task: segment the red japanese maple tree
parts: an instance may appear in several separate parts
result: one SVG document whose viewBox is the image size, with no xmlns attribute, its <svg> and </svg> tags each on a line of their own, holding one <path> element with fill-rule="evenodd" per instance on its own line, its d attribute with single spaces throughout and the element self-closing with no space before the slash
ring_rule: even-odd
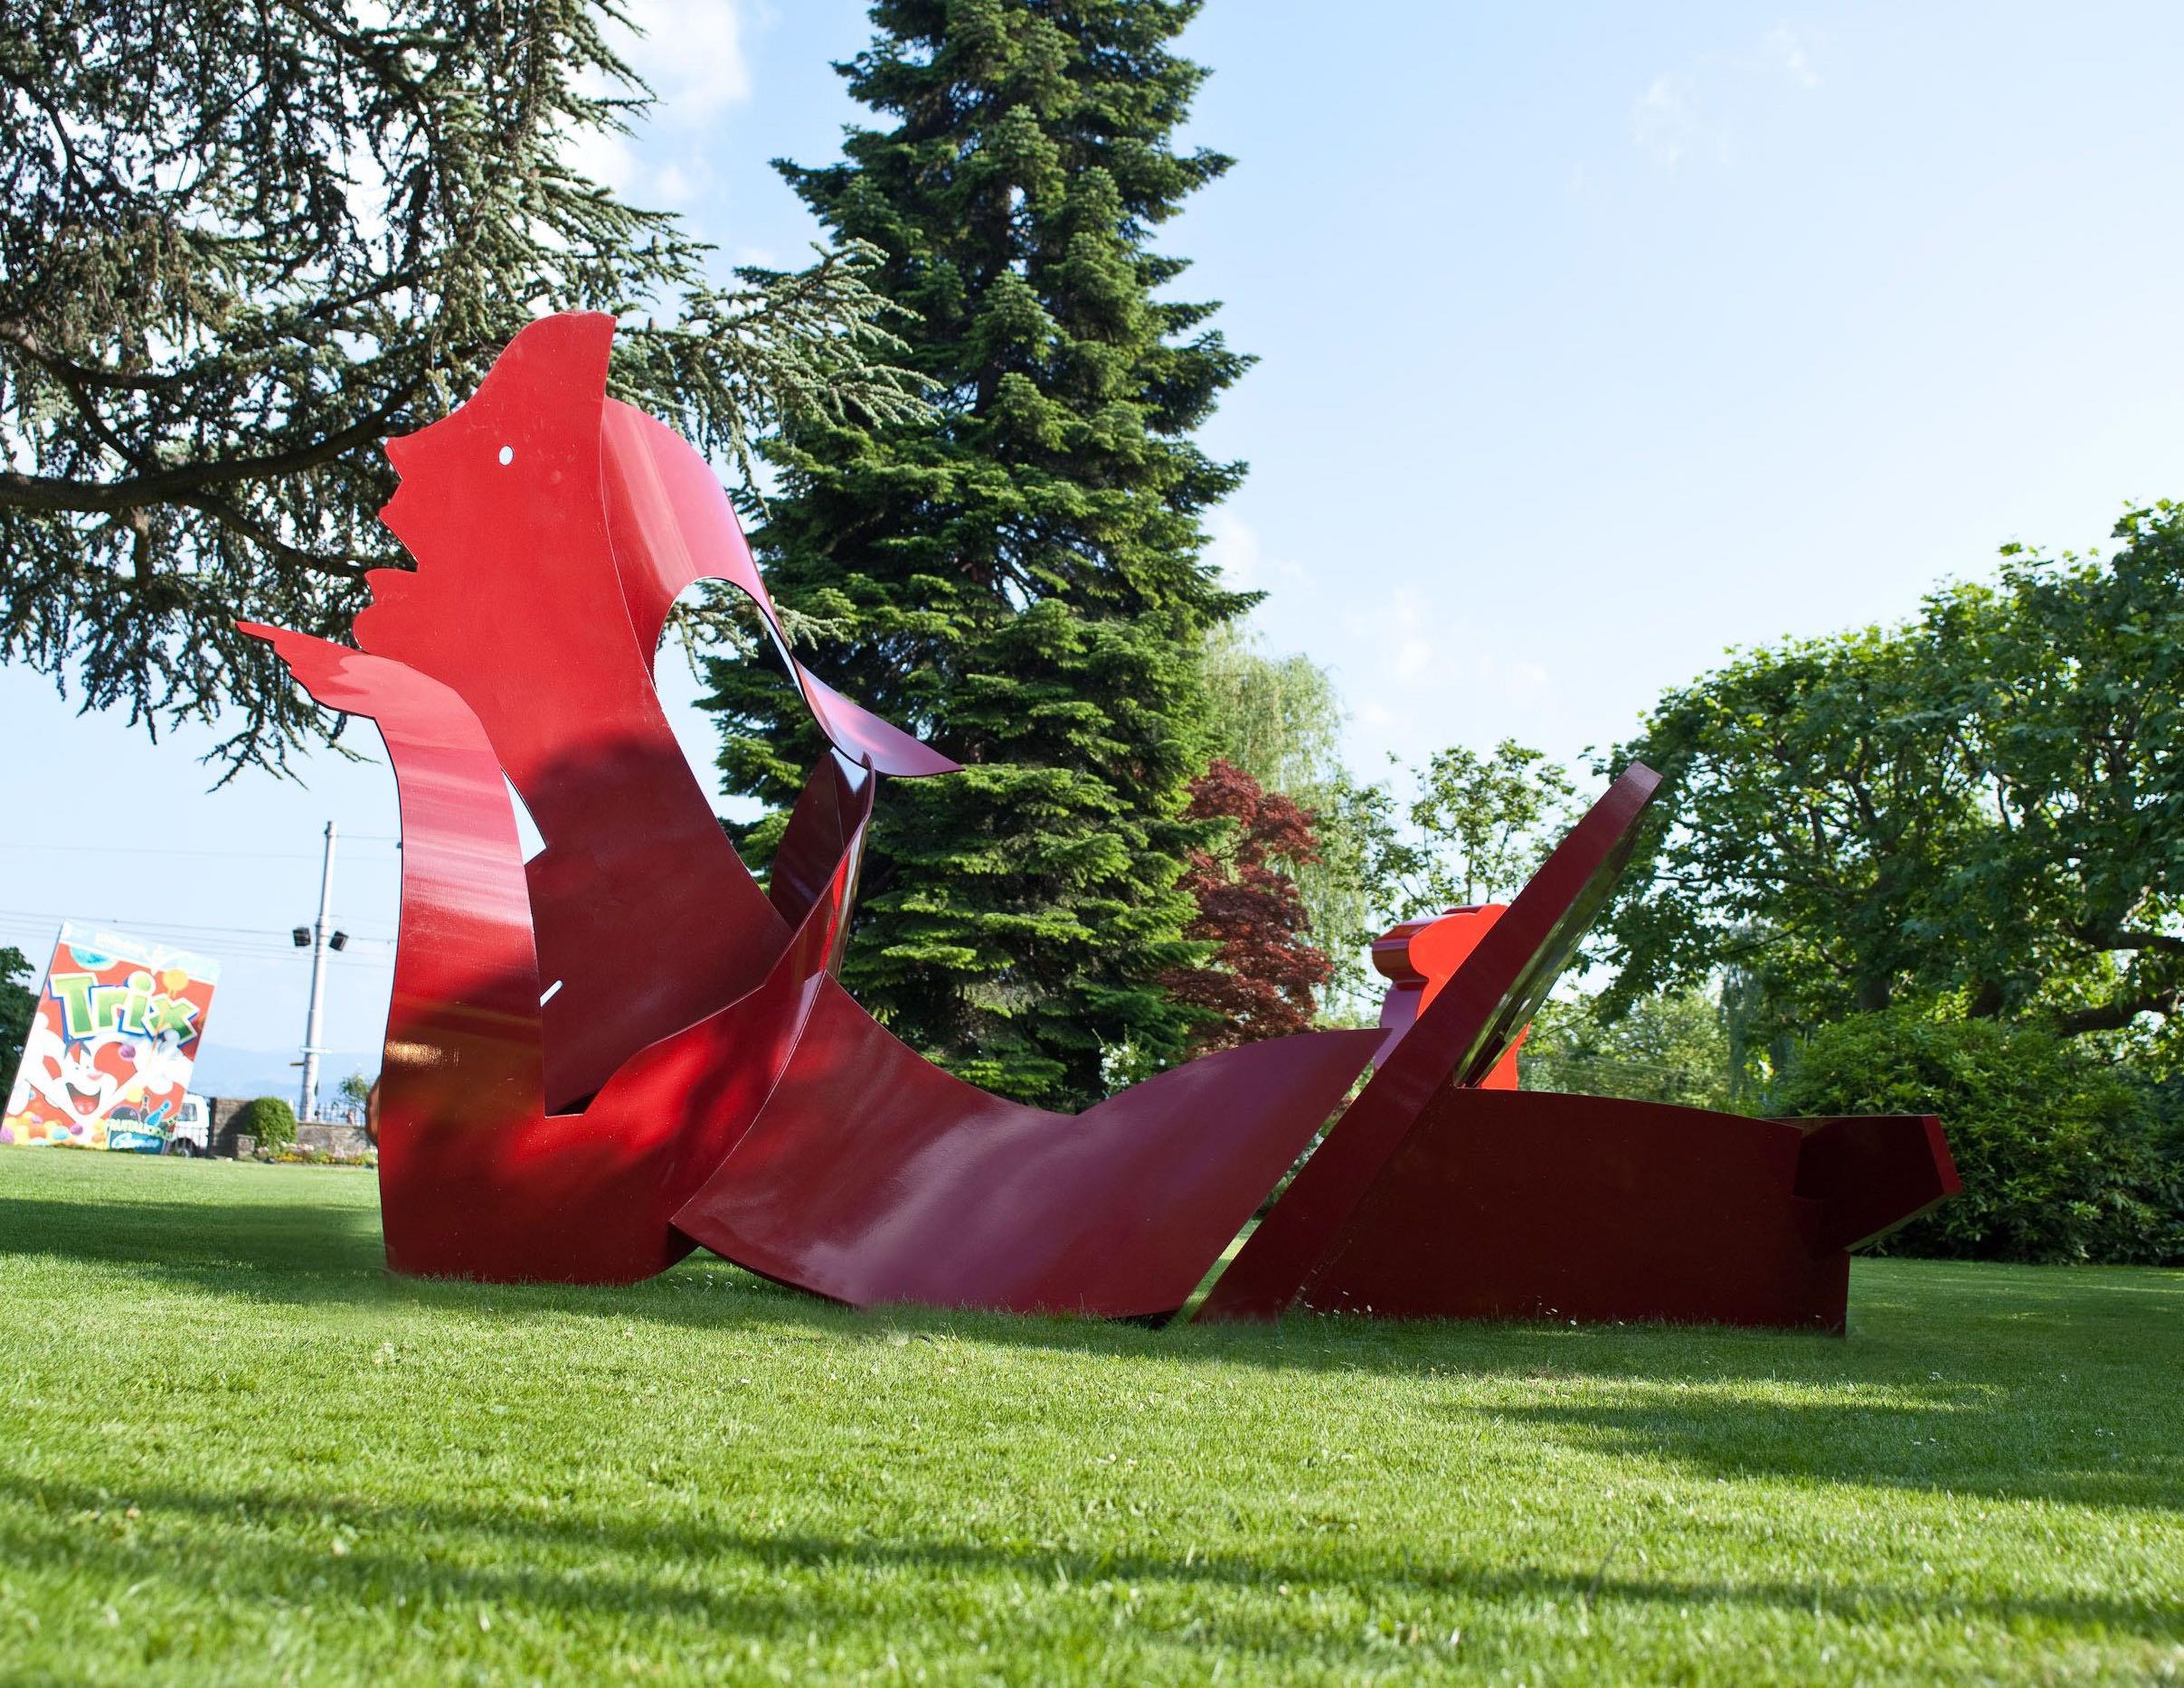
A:
<svg viewBox="0 0 2184 1688">
<path fill-rule="evenodd" d="M 1196 914 L 1187 929 L 1187 937 L 1217 946 L 1205 966 L 1168 973 L 1163 982 L 1174 999 L 1209 1015 L 1192 1038 L 1194 1052 L 1215 1050 L 1309 1029 L 1314 1013 L 1314 990 L 1332 976 L 1329 957 L 1309 940 L 1309 922 L 1295 882 L 1275 864 L 1301 865 L 1319 859 L 1312 816 L 1286 797 L 1265 789 L 1250 773 L 1218 758 L 1193 783 L 1186 815 L 1193 820 L 1231 822 L 1224 837 L 1211 849 L 1192 851 L 1182 883 L 1196 899 Z"/>
</svg>

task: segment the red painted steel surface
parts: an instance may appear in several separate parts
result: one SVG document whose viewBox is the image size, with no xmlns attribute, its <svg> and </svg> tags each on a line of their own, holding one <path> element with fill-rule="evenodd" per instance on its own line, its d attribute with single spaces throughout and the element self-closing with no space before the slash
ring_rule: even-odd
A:
<svg viewBox="0 0 2184 1688">
<path fill-rule="evenodd" d="M 1390 981 L 1378 1022 L 1387 1036 L 1383 1049 L 1391 1049 L 1469 957 L 1485 934 L 1508 909 L 1506 904 L 1460 907 L 1442 915 L 1404 922 L 1375 940 L 1370 952 L 1374 967 Z M 1518 1053 L 1529 1029 L 1519 1033 L 1480 1085 L 1483 1089 L 1517 1089 L 1519 1082 Z"/>
<path fill-rule="evenodd" d="M 621 1059 L 758 985 L 788 934 L 736 856 L 676 745 L 653 686 L 653 654 L 633 625 L 602 497 L 601 406 L 612 320 L 597 315 L 546 317 L 518 334 L 472 398 L 446 418 L 387 447 L 402 480 L 382 515 L 417 561 L 416 571 L 373 571 L 372 604 L 355 621 L 359 644 L 446 683 L 471 708 L 545 843 L 527 869 L 541 972 L 558 989 L 544 1007 L 546 1093 L 555 1108 L 575 1106 L 598 1089 Z M 633 937 L 675 931 L 671 952 Z"/>
<path fill-rule="evenodd" d="M 1636 767 L 1616 782 L 1514 902 L 1396 929 L 1375 950 L 1395 984 L 1381 1032 L 1323 1033 L 1249 1045 L 1179 1067 L 1071 1119 L 1002 1100 L 949 1077 L 882 1029 L 836 982 L 879 779 L 947 773 L 954 763 L 827 688 L 793 659 L 728 501 L 700 457 L 662 425 L 603 396 L 610 318 L 547 317 L 521 333 L 468 404 L 390 448 L 402 483 L 385 514 L 420 568 L 374 571 L 355 649 L 256 627 L 320 702 L 377 722 L 396 772 L 404 825 L 402 927 L 378 1112 L 387 1258 L 397 1271 L 492 1278 L 624 1282 L 663 1269 L 697 1241 L 777 1279 L 856 1305 L 897 1301 L 1157 1318 L 1173 1313 L 1377 1052 L 1380 1069 L 1216 1286 L 1205 1317 L 1270 1316 L 1293 1305 L 1420 1313 L 1696 1317 L 1840 1325 L 1844 1248 L 1950 1193 L 1955 1178 L 1933 1121 L 1823 1121 L 1803 1127 L 1504 1089 L 1524 1026 L 1612 883 L 1656 777 Z M 810 774 L 761 891 L 724 837 L 661 714 L 651 670 L 676 594 L 714 578 L 753 599 L 831 751 Z M 537 822 L 545 849 L 522 861 L 509 784 Z"/>
<path fill-rule="evenodd" d="M 848 760 L 897 778 L 957 772 L 959 764 L 836 693 L 789 655 L 787 637 L 726 495 L 702 456 L 665 425 L 626 404 L 608 399 L 600 419 L 609 525 L 631 618 L 641 646 L 648 653 L 656 649 L 671 604 L 683 589 L 699 579 L 721 579 L 747 593 L 758 607 L 817 723 Z"/>
<path fill-rule="evenodd" d="M 1849 1244 L 1916 1215 L 1955 1187 L 1931 1118 L 1902 1117 L 1857 1121 L 1896 1174 L 1832 1201 L 1808 1194 L 1803 1163 L 1835 1122 L 1774 1122 L 1652 1103 L 1548 1093 L 1449 1089 L 1426 1108 L 1299 1290 L 1298 1306 L 1393 1317 L 1534 1318 L 1715 1323 L 1841 1331 L 1845 1321 Z"/>
<path fill-rule="evenodd" d="M 1818 1250 L 1848 1249 L 1882 1235 L 1924 1212 L 1962 1189 L 1939 1120 L 1917 1116 L 1918 1131 L 1896 1117 L 1842 1117 L 1798 1122 L 1806 1134 L 1800 1158 L 1795 1193 L 1817 1204 L 1817 1227 L 1808 1241 Z"/>
<path fill-rule="evenodd" d="M 1060 1310 L 1115 1316 L 1163 1316 L 1178 1308 L 1335 1106 L 1379 1042 L 1375 1032 L 1309 1033 L 1261 1042 L 1203 1058 L 1152 1078 L 1072 1118 L 997 1099 L 948 1075 L 901 1043 L 828 980 L 771 1099 L 706 1186 L 675 1220 L 688 1236 L 753 1271 L 857 1306 L 900 1301 L 1025 1311 Z"/>
<path fill-rule="evenodd" d="M 1849 1248 L 1914 1217 L 1959 1188 L 1938 1123 L 1927 1117 L 1780 1123 L 1656 1104 L 1522 1091 L 1489 1082 L 1514 1047 L 1508 1034 L 1536 1006 L 1613 881 L 1657 780 L 1640 768 L 1620 779 L 1507 910 L 1483 910 L 1395 929 L 1376 946 L 1376 963 L 1394 982 L 1383 1023 L 1393 1037 L 1380 1070 L 1216 1284 L 1198 1316 L 1210 1319 L 1268 1317 L 1292 1307 L 1404 1317 L 1538 1317 L 1708 1322 L 1842 1330 Z"/>
<path fill-rule="evenodd" d="M 869 771 L 846 769 L 831 754 L 813 769 L 777 845 L 767 893 L 777 912 L 792 925 L 801 921 L 821 896 L 831 897 L 841 911 L 827 948 L 827 970 L 837 973 L 847 934 L 846 914 L 854 901 L 875 784 Z"/>
<path fill-rule="evenodd" d="M 1385 1053 L 1376 1073 L 1219 1278 L 1196 1316 L 1201 1320 L 1275 1317 L 1289 1306 L 1425 1108 L 1446 1088 L 1475 1085 L 1499 1064 L 1571 956 L 1586 926 L 1608 894 L 1631 847 L 1640 816 L 1659 782 L 1653 771 L 1635 764 L 1617 779 L 1559 845 L 1406 1033 Z"/>
<path fill-rule="evenodd" d="M 383 1202 L 390 1265 L 407 1273 L 621 1282 L 661 1270 L 692 1245 L 672 1216 L 729 1252 L 749 1244 L 752 1265 L 836 1297 L 1164 1314 L 1178 1306 L 1370 1057 L 1373 1033 L 1322 1033 L 1230 1052 L 1163 1076 L 1073 1120 L 1014 1106 L 954 1081 L 887 1035 L 833 983 L 879 774 L 941 774 L 954 765 L 789 665 L 815 717 L 835 743 L 790 817 L 763 896 L 727 843 L 674 744 L 650 684 L 650 663 L 675 594 L 701 577 L 730 580 L 776 618 L 724 497 L 694 452 L 655 422 L 602 398 L 609 321 L 566 316 L 526 328 L 468 405 L 390 449 L 404 478 L 387 516 L 421 562 L 416 574 L 382 570 L 357 629 L 367 652 L 258 627 L 322 703 L 376 721 L 397 773 L 404 829 L 402 923 L 380 1109 Z M 521 858 L 504 769 L 546 838 L 528 870 Z M 752 1156 L 724 1167 L 754 1120 L 765 1127 Z"/>
<path fill-rule="evenodd" d="M 581 1105 L 628 1054 L 757 985 L 789 936 L 738 858 L 689 769 L 659 704 L 652 674 L 662 628 L 676 594 L 697 579 L 723 579 L 752 595 L 771 625 L 776 618 L 724 495 L 700 456 L 659 423 L 603 396 L 613 319 L 600 314 L 546 317 L 518 334 L 472 398 L 448 417 L 387 447 L 402 481 L 382 515 L 419 564 L 415 571 L 373 571 L 373 602 L 355 623 L 360 645 L 445 682 L 471 707 L 546 844 L 528 868 L 541 973 L 557 990 L 545 1005 L 547 1094 L 557 1108 Z M 903 776 L 948 772 L 955 764 L 838 697 L 796 665 L 815 716 L 847 753 Z M 672 948 L 631 939 L 654 931 L 676 933 Z"/>
<path fill-rule="evenodd" d="M 756 989 L 631 1056 L 581 1114 L 548 1114 L 542 1102 L 542 1021 L 522 859 L 506 791 L 477 721 L 449 689 L 402 665 L 298 635 L 263 630 L 299 679 L 323 703 L 374 719 L 396 771 L 403 820 L 402 922 L 380 1092 L 380 1180 L 389 1266 L 402 1273 L 510 1280 L 632 1281 L 662 1270 L 689 1250 L 669 1221 L 749 1127 L 786 1062 L 846 911 L 851 848 L 836 880 L 815 893 L 791 939 Z M 845 817 L 853 846 L 869 812 L 869 787 Z"/>
</svg>

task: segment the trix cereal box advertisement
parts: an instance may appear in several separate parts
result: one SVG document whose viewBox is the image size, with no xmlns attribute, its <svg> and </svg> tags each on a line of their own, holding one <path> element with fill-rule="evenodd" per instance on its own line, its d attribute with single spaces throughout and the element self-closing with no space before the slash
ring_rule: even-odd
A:
<svg viewBox="0 0 2184 1688">
<path fill-rule="evenodd" d="M 218 974 L 216 962 L 104 931 L 83 931 L 62 926 L 0 1126 L 0 1144 L 159 1152 L 165 1146 L 174 1117 L 182 1106 Z"/>
</svg>

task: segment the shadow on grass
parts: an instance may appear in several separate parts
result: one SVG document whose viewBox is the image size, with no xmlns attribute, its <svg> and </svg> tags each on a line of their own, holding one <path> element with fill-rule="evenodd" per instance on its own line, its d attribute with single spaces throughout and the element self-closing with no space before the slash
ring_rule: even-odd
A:
<svg viewBox="0 0 2184 1688">
<path fill-rule="evenodd" d="M 1121 1583 L 1194 1595 L 1207 1602 L 1186 1628 L 1142 1637 L 1188 1650 L 1278 1647 L 1338 1664 L 1386 1656 L 1364 1638 L 1318 1628 L 1309 1601 L 1287 1598 L 1239 1611 L 1227 1598 L 1315 1590 L 1349 1593 L 1373 1611 L 1402 1611 L 1407 1602 L 1578 1600 L 1588 1606 L 1754 1608 L 1858 1624 L 1896 1616 L 1984 1622 L 2016 1630 L 2031 1622 L 2162 1643 L 2184 1640 L 2184 1612 L 2152 1599 L 2103 1594 L 1959 1593 L 1876 1580 L 1726 1581 L 1647 1575 L 1605 1563 L 1591 1570 L 1369 1555 L 1342 1570 L 1284 1558 L 1137 1551 L 1092 1553 L 941 1540 L 908 1541 L 718 1527 L 682 1514 L 625 1519 L 523 1517 L 445 1500 L 379 1508 L 343 1497 L 289 1498 L 251 1489 L 219 1492 L 171 1485 L 114 1494 L 74 1484 L 0 1476 L 0 1556 L 15 1564 L 61 1565 L 112 1586 L 161 1580 L 187 1588 L 203 1574 L 207 1528 L 217 1528 L 221 1589 L 232 1599 L 387 1603 L 399 1597 L 420 1618 L 435 1608 L 505 1604 L 585 1622 L 691 1623 L 711 1633 L 800 1638 L 814 1626 L 871 1627 L 875 1571 L 952 1585 L 971 1578 L 1021 1589 Z M 732 1591 L 720 1586 L 735 1569 L 759 1574 Z M 141 1515 L 119 1528 L 112 1514 L 126 1505 Z M 339 1558 L 326 1551 L 336 1535 L 345 1542 Z"/>
<path fill-rule="evenodd" d="M 260 1277 L 292 1279 L 300 1300 L 363 1299 L 383 1295 L 383 1255 L 377 1212 L 372 1208 L 307 1199 L 285 1202 L 206 1199 L 184 1202 L 125 1200 L 106 1203 L 45 1197 L 0 1195 L 0 1249 L 14 1255 L 33 1255 L 137 1269 L 155 1278 L 260 1299 L 269 1286 Z"/>
<path fill-rule="evenodd" d="M 1697 1407 L 1672 1403 L 1679 1391 L 1659 1386 L 1628 1402 L 1509 1405 L 1494 1410 L 1494 1418 L 1591 1451 L 1674 1462 L 1695 1473 L 1736 1481 L 1758 1477 L 2020 1501 L 2035 1500 L 2105 1510 L 2184 1511 L 2184 1465 L 2151 1427 L 2140 1426 L 2129 1454 L 2094 1419 L 2108 1414 L 2044 1412 L 2040 1436 L 2025 1431 L 2023 1397 L 1984 1388 L 1923 1400 L 1864 1402 L 1722 1400 Z"/>
<path fill-rule="evenodd" d="M 411 1305 L 459 1309 L 489 1306 L 495 1316 L 575 1315 L 700 1329 L 803 1326 L 836 1337 L 905 1332 L 1089 1353 L 1185 1353 L 1204 1358 L 1337 1371 L 1528 1372 L 1549 1362 L 1597 1373 L 1656 1374 L 1672 1346 L 1681 1360 L 1695 1341 L 1706 1343 L 1705 1375 L 1840 1375 L 1845 1344 L 1817 1334 L 1648 1326 L 1567 1328 L 1554 1325 L 1407 1323 L 1295 1315 L 1274 1325 L 1151 1326 L 1060 1316 L 1027 1316 L 904 1306 L 854 1310 L 758 1278 L 701 1250 L 666 1275 L 631 1286 L 506 1284 L 402 1277 L 386 1270 L 375 1207 L 305 1198 L 223 1197 L 209 1187 L 185 1201 L 121 1199 L 109 1202 L 0 1194 L 0 1252 L 121 1268 L 150 1285 L 299 1306 Z"/>
<path fill-rule="evenodd" d="M 1859 1268 L 1849 1342 L 1805 1334 L 1665 1328 L 1401 1324 L 1304 1316 L 1273 1326 L 1147 1328 L 1064 1317 L 1030 1318 L 902 1306 L 862 1313 L 816 1300 L 702 1256 L 654 1281 L 626 1287 L 487 1285 L 397 1278 L 384 1270 L 375 1208 L 364 1202 L 268 1198 L 204 1183 L 187 1201 L 0 1196 L 0 1250 L 124 1269 L 147 1285 L 275 1305 L 588 1317 L 696 1331 L 756 1332 L 774 1341 L 958 1340 L 1057 1353 L 1382 1376 L 1507 1377 L 1532 1398 L 1497 1407 L 1450 1402 L 1451 1418 L 1482 1412 L 1592 1449 L 1669 1458 L 1694 1470 L 2123 1506 L 2184 1509 L 2184 1459 L 2159 1443 L 2161 1423 L 2184 1435 L 2149 1346 L 2184 1310 L 2184 1274 L 2108 1274 L 1896 1262 Z M 1753 1400 L 1752 1382 L 1828 1390 L 1823 1398 Z M 2094 1393 L 2051 1382 L 2072 1373 L 2107 1385 Z M 1560 1384 L 1609 1385 L 1572 1400 Z M 2135 1432 L 2126 1452 L 2113 1433 L 2127 1422 Z M 1871 1387 L 1867 1400 L 1839 1392 Z"/>
</svg>

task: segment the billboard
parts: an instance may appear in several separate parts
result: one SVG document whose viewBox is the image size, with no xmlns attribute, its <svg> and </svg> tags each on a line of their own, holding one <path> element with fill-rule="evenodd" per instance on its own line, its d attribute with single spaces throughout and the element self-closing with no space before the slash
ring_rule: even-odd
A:
<svg viewBox="0 0 2184 1688">
<path fill-rule="evenodd" d="M 164 946 L 64 924 L 53 952 L 0 1126 L 0 1144 L 158 1151 L 165 1147 L 175 1117 L 181 1108 L 218 975 L 218 963 Z"/>
</svg>

